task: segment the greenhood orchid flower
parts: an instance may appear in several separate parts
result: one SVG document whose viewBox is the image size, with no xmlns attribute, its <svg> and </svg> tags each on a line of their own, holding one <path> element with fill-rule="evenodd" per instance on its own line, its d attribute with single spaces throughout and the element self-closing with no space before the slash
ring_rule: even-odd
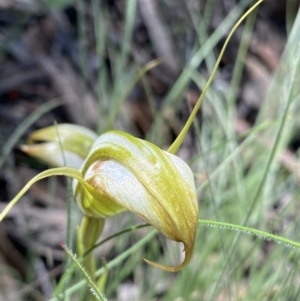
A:
<svg viewBox="0 0 300 301">
<path fill-rule="evenodd" d="M 86 215 L 102 218 L 114 215 L 126 209 L 138 215 L 148 222 L 168 238 L 184 244 L 185 256 L 184 262 L 177 267 L 168 267 L 148 261 L 147 262 L 169 271 L 177 271 L 184 267 L 190 260 L 193 250 L 197 225 L 198 213 L 198 207 L 193 175 L 187 164 L 178 157 L 162 150 L 153 144 L 144 140 L 138 139 L 126 133 L 118 131 L 110 131 L 98 137 L 81 168 L 81 172 L 85 181 L 94 189 L 92 193 L 83 186 L 76 180 L 73 181 L 73 189 L 76 201 L 79 206 Z"/>
<path fill-rule="evenodd" d="M 190 260 L 192 255 L 196 233 L 198 214 L 198 207 L 193 175 L 187 164 L 178 157 L 161 149 L 148 141 L 142 140 L 120 131 L 110 131 L 96 138 L 96 134 L 80 126 L 62 124 L 49 127 L 32 133 L 28 140 L 29 144 L 21 147 L 25 152 L 53 166 L 64 166 L 64 156 L 67 162 L 67 167 L 49 170 L 37 176 L 27 188 L 41 178 L 53 175 L 63 175 L 73 177 L 73 191 L 76 202 L 86 217 L 102 219 L 112 216 L 126 210 L 133 212 L 152 225 L 168 238 L 177 242 L 182 242 L 184 246 L 185 256 L 183 263 L 176 267 L 169 267 L 148 261 L 151 264 L 168 271 L 177 271 L 184 267 Z M 11 206 L 21 197 L 18 195 L 12 202 Z M 40 144 L 33 144 L 40 141 L 44 142 Z M 1 213 L 0 221 L 5 214 Z"/>
<path fill-rule="evenodd" d="M 28 145 L 21 145 L 21 150 L 31 156 L 36 158 L 53 167 L 66 166 L 76 168 L 80 168 L 97 136 L 93 131 L 81 126 L 70 124 L 60 124 L 58 125 L 51 126 L 32 132 L 28 139 Z"/>
</svg>

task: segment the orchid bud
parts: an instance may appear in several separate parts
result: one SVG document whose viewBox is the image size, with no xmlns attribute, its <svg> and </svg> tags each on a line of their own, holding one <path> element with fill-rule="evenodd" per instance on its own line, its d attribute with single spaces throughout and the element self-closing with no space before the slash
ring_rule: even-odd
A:
<svg viewBox="0 0 300 301">
<path fill-rule="evenodd" d="M 69 124 L 60 124 L 47 127 L 33 132 L 28 139 L 28 145 L 21 146 L 21 150 L 29 155 L 38 159 L 46 163 L 51 166 L 56 167 L 67 166 L 79 169 L 88 154 L 92 145 L 97 137 L 97 135 L 92 131 L 86 128 L 80 126 Z"/>
<path fill-rule="evenodd" d="M 116 214 L 124 210 L 128 210 L 138 215 L 149 223 L 170 239 L 184 244 L 185 258 L 183 263 L 176 267 L 169 267 L 148 261 L 148 263 L 168 271 L 177 271 L 184 267 L 190 260 L 193 250 L 197 226 L 198 212 L 198 205 L 193 175 L 187 164 L 178 157 L 162 150 L 153 144 L 144 140 L 138 139 L 126 133 L 118 131 L 110 131 L 98 137 L 81 168 L 81 172 L 85 181 L 92 189 L 88 190 L 75 179 L 73 183 L 74 194 L 77 203 L 84 213 L 89 216 L 103 218 Z"/>
</svg>

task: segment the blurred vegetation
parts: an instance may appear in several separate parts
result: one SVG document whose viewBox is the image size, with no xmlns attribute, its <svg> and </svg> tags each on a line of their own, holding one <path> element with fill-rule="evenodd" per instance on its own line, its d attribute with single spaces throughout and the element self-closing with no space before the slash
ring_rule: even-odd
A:
<svg viewBox="0 0 300 301">
<path fill-rule="evenodd" d="M 18 148 L 32 130 L 56 123 L 66 122 L 84 125 L 100 134 L 113 127 L 152 141 L 166 150 L 180 131 L 204 86 L 227 34 L 240 16 L 253 1 L 213 0 L 200 1 L 102 0 L 61 0 L 49 1 L 27 0 L 2 1 L 0 5 L 0 142 L 1 149 L 0 168 L 0 211 L 33 176 L 48 167 L 24 155 Z M 229 44 L 215 78 L 193 127 L 178 154 L 190 165 L 194 173 L 200 205 L 200 218 L 228 222 L 252 227 L 299 241 L 299 166 L 300 42 L 298 36 L 300 28 L 299 0 L 275 1 L 266 0 L 237 31 Z M 191 263 L 179 273 L 170 274 L 147 265 L 142 261 L 143 257 L 173 265 L 182 259 L 182 249 L 146 227 L 118 236 L 95 250 L 101 274 L 107 268 L 109 272 L 104 292 L 109 300 L 212 300 L 298 300 L 300 292 L 299 250 L 256 237 L 219 228 L 199 226 L 194 254 Z M 50 179 L 36 184 L 10 213 L 0 225 L 0 300 L 86 300 L 87 287 L 80 272 L 68 273 L 64 266 L 66 256 L 59 243 L 71 239 L 80 218 L 80 212 L 68 199 L 67 182 L 62 179 Z M 126 213 L 108 220 L 104 232 L 104 237 L 141 222 L 138 218 Z"/>
</svg>

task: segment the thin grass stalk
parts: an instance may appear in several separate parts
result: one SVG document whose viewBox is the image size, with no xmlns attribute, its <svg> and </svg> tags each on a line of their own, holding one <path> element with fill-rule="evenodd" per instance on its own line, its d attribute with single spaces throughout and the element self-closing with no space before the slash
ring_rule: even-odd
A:
<svg viewBox="0 0 300 301">
<path fill-rule="evenodd" d="M 110 269 L 118 265 L 129 256 L 135 253 L 136 251 L 137 250 L 143 246 L 149 241 L 157 234 L 157 230 L 153 230 L 140 240 L 117 257 L 115 258 L 107 264 L 106 269 Z M 66 296 L 70 296 L 73 292 L 75 292 L 79 289 L 80 289 L 86 285 L 86 280 L 82 280 L 77 283 L 69 288 L 64 292 Z M 101 276 L 105 271 L 106 270 L 103 266 L 102 268 L 98 269 L 96 273 L 97 277 Z M 60 296 L 48 300 L 51 301 L 58 301 L 60 300 Z"/>
<path fill-rule="evenodd" d="M 283 112 L 282 117 L 276 137 L 266 165 L 263 174 L 263 176 L 256 191 L 255 195 L 253 199 L 250 203 L 246 216 L 242 225 L 246 225 L 252 213 L 254 208 L 259 200 L 265 184 L 270 173 L 270 170 L 273 163 L 280 143 L 281 137 L 289 115 L 290 106 L 291 106 L 293 98 L 292 97 L 293 85 L 295 84 L 296 74 L 296 70 L 300 68 L 300 56 L 296 57 L 298 58 L 294 58 L 294 66 L 297 66 L 289 74 L 287 81 L 287 89 L 288 93 L 286 101 L 286 105 Z M 238 243 L 240 239 L 240 234 L 238 234 L 229 252 L 229 255 L 224 266 L 228 265 L 237 247 Z M 225 273 L 225 269 L 220 275 L 218 283 L 219 284 Z M 218 290 L 219 289 L 215 288 L 215 294 L 213 294 L 211 300 L 214 300 Z M 300 51 L 297 52 L 300 53 Z"/>
<path fill-rule="evenodd" d="M 140 224 L 138 225 L 132 226 L 128 228 L 123 229 L 123 230 L 113 234 L 103 239 L 102 240 L 84 253 L 82 258 L 85 258 L 85 256 L 89 255 L 92 251 L 101 246 L 107 242 L 122 235 L 126 233 L 132 232 L 145 227 L 149 227 L 151 225 L 149 224 Z M 71 266 L 63 275 L 55 289 L 54 295 L 57 299 L 60 294 L 62 294 L 62 291 L 66 285 L 67 280 L 70 278 L 76 267 L 76 266 L 77 265 L 73 264 Z"/>
<path fill-rule="evenodd" d="M 220 216 L 217 209 L 218 197 L 213 191 L 217 191 L 215 186 L 211 178 L 205 158 L 203 155 L 201 159 L 205 174 L 207 175 L 207 181 L 208 189 L 210 193 L 211 197 L 211 201 L 213 209 L 213 213 L 216 220 L 220 220 Z M 199 124 L 197 119 L 195 119 L 193 123 L 195 129 L 197 142 L 198 142 L 198 146 L 200 153 L 204 153 L 207 152 L 207 149 L 204 149 L 204 143 L 201 143 L 201 133 Z M 225 261 L 226 255 L 226 249 L 223 236 L 219 227 L 218 230 L 218 234 L 220 242 L 222 256 Z M 230 277 L 229 277 L 225 279 L 225 283 L 227 294 L 230 298 L 230 284 L 231 280 Z"/>
<path fill-rule="evenodd" d="M 76 265 L 79 269 L 86 280 L 87 283 L 90 287 L 90 292 L 93 296 L 92 295 L 92 299 L 105 301 L 107 300 L 104 295 L 100 292 L 96 284 L 93 282 L 91 277 L 86 270 L 76 258 L 76 256 L 72 254 L 72 252 L 64 245 L 62 245 L 63 248 L 71 259 Z"/>
<path fill-rule="evenodd" d="M 181 144 L 180 141 L 183 141 L 183 139 L 186 135 L 198 111 L 211 84 L 218 68 L 226 48 L 232 36 L 235 31 L 248 15 L 259 5 L 263 2 L 263 0 L 259 0 L 245 13 L 240 18 L 233 27 L 225 41 L 222 48 L 217 60 L 217 61 L 211 74 L 207 81 L 207 82 L 195 106 L 183 128 L 179 135 L 178 135 L 176 139 L 169 148 L 168 151 L 172 153 L 176 153 Z"/>
<path fill-rule="evenodd" d="M 108 26 L 105 21 L 108 17 L 108 13 L 106 8 L 103 4 L 100 9 L 100 3 L 96 0 L 91 0 L 93 12 L 94 28 L 96 44 L 96 52 L 99 62 L 97 73 L 97 87 L 98 105 L 99 115 L 98 122 L 97 126 L 99 134 L 103 133 L 108 124 L 107 117 L 108 107 L 109 105 L 108 96 L 110 93 L 108 86 L 108 82 L 109 76 L 107 68 L 105 62 L 105 53 L 108 42 L 107 34 Z"/>
<path fill-rule="evenodd" d="M 151 130 L 147 136 L 147 139 L 153 142 L 158 145 L 161 145 L 161 141 L 158 140 L 155 134 L 160 128 L 164 118 L 163 113 L 167 107 L 171 105 L 174 106 L 178 105 L 178 102 L 182 100 L 182 96 L 184 91 L 187 87 L 189 83 L 191 78 L 191 74 L 195 71 L 203 60 L 213 49 L 217 44 L 237 21 L 245 8 L 253 1 L 250 0 L 241 0 L 235 7 L 221 23 L 217 29 L 213 32 L 207 40 L 205 44 L 195 53 L 174 84 L 167 95 L 165 97 L 162 109 L 161 108 L 160 113 L 156 116 Z"/>
<path fill-rule="evenodd" d="M 201 220 L 198 221 L 200 225 L 211 227 L 219 227 L 222 229 L 230 230 L 235 231 L 242 233 L 248 234 L 249 235 L 253 235 L 259 238 L 264 239 L 268 241 L 272 241 L 278 244 L 282 244 L 287 247 L 290 248 L 294 249 L 295 248 L 300 249 L 300 242 L 293 240 L 277 235 L 260 230 L 240 225 L 225 222 L 206 220 L 199 219 Z"/>
<path fill-rule="evenodd" d="M 135 16 L 137 4 L 137 0 L 126 0 L 126 8 L 124 24 L 124 32 L 122 41 L 121 52 L 119 57 L 113 58 L 111 62 L 116 62 L 113 64 L 114 88 L 111 97 L 111 105 L 109 113 L 109 118 L 110 118 L 107 130 L 111 128 L 111 124 L 110 120 L 115 116 L 115 111 L 118 107 L 118 103 L 123 94 L 124 86 L 127 85 L 128 73 L 133 73 L 133 70 L 128 70 L 129 68 L 127 65 L 131 45 Z"/>
<path fill-rule="evenodd" d="M 208 32 L 208 28 L 211 17 L 215 3 L 215 0 L 210 0 L 205 3 L 205 5 L 204 10 L 202 14 L 203 15 L 194 12 L 193 8 L 191 6 L 192 3 L 188 1 L 186 2 L 185 2 L 195 30 L 197 32 L 197 36 L 199 43 L 195 43 L 195 45 L 193 51 L 193 55 L 200 47 L 200 50 L 209 38 Z M 215 64 L 216 59 L 213 51 L 209 52 L 204 58 L 209 74 L 212 71 Z"/>
<path fill-rule="evenodd" d="M 74 211 L 73 209 L 73 205 L 74 201 L 72 191 L 72 186 L 71 179 L 67 178 L 66 180 L 67 186 L 67 221 L 66 242 L 66 246 L 69 250 L 70 249 L 72 248 L 73 234 L 72 236 L 73 230 L 72 232 L 73 226 L 73 220 L 72 216 Z M 67 166 L 63 147 L 62 143 L 57 126 L 56 127 L 56 133 L 60 147 L 63 159 L 64 165 Z M 69 269 L 71 264 L 71 260 L 70 256 L 65 258 L 65 262 L 64 269 L 65 272 Z M 66 283 L 65 289 L 67 287 L 69 283 L 69 278 Z M 65 297 L 65 300 L 68 300 L 68 297 Z"/>
<path fill-rule="evenodd" d="M 109 119 L 109 123 L 108 128 L 113 128 L 113 124 L 120 110 L 121 106 L 126 100 L 128 96 L 132 90 L 139 80 L 141 80 L 148 71 L 154 68 L 160 64 L 162 62 L 158 59 L 154 59 L 147 63 L 142 67 L 137 69 L 136 74 L 133 78 L 129 83 L 120 96 L 118 102 L 117 100 L 115 104 L 111 111 L 111 113 Z"/>
<path fill-rule="evenodd" d="M 88 68 L 87 51 L 86 46 L 87 48 L 87 40 L 85 32 L 86 31 L 85 8 L 85 1 L 83 0 L 76 0 L 77 10 L 77 15 L 78 21 L 77 26 L 77 30 L 79 37 L 79 54 L 80 62 L 81 78 L 83 85 L 82 84 L 83 88 L 79 90 L 81 94 L 80 100 L 81 99 L 80 110 L 82 113 L 82 117 L 81 122 L 84 126 L 85 125 L 88 119 L 88 118 L 85 106 L 84 95 L 85 95 L 87 91 L 88 81 Z"/>
</svg>

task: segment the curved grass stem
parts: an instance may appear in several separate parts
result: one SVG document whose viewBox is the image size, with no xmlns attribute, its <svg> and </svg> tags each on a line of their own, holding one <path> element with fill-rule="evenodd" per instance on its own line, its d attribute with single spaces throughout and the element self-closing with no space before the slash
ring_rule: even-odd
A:
<svg viewBox="0 0 300 301">
<path fill-rule="evenodd" d="M 284 244 L 287 247 L 296 248 L 300 248 L 300 243 L 296 241 L 288 239 L 284 237 L 266 232 L 266 231 L 257 230 L 257 229 L 239 225 L 223 222 L 214 221 L 210 220 L 200 220 L 202 219 L 198 220 L 198 221 L 200 225 L 211 227 L 215 227 L 217 228 L 235 231 L 247 234 L 256 236 L 260 238 L 280 244 Z"/>
<path fill-rule="evenodd" d="M 66 245 L 62 244 L 61 246 L 76 265 L 84 276 L 87 282 L 90 287 L 90 292 L 95 298 L 103 301 L 107 300 L 104 295 L 100 292 L 97 286 L 92 279 L 92 276 L 88 274 L 88 273 L 86 270 L 76 258 L 76 256 L 68 249 Z"/>
</svg>

